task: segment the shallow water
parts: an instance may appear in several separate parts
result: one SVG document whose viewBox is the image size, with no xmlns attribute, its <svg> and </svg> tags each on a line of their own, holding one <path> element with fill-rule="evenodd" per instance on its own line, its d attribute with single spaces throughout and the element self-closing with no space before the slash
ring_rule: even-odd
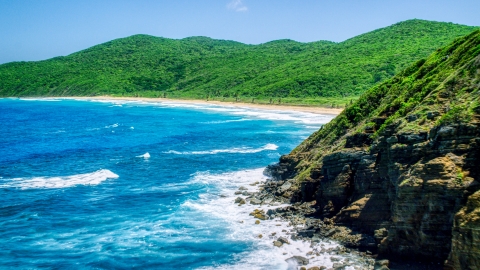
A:
<svg viewBox="0 0 480 270">
<path fill-rule="evenodd" d="M 273 247 L 271 237 L 257 238 L 259 234 L 268 235 L 286 228 L 286 224 L 275 220 L 266 221 L 257 226 L 248 214 L 255 207 L 248 205 L 240 207 L 233 204 L 233 192 L 242 185 L 254 190 L 248 183 L 267 179 L 262 173 L 264 166 L 278 161 L 281 154 L 286 154 L 322 124 L 331 120 L 332 116 L 293 112 L 270 111 L 209 105 L 97 100 L 84 101 L 53 99 L 0 99 L 1 146 L 0 165 L 0 264 L 6 268 L 40 268 L 109 269 L 113 268 L 172 269 L 221 268 L 248 269 L 286 269 L 290 267 L 284 259 L 312 248 L 306 243 L 293 243 L 280 249 Z M 313 261 L 332 264 L 323 254 Z M 321 243 L 325 246 L 334 246 L 334 243 Z"/>
</svg>

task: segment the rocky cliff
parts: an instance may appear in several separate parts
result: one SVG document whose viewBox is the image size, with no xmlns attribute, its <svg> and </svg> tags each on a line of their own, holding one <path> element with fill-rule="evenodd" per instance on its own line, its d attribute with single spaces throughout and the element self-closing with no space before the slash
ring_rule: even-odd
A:
<svg viewBox="0 0 480 270">
<path fill-rule="evenodd" d="M 316 218 L 334 221 L 338 225 L 346 226 L 356 233 L 373 237 L 375 242 L 371 247 L 381 256 L 396 259 L 426 260 L 443 264 L 450 269 L 480 269 L 480 51 L 480 31 L 476 31 L 467 36 L 456 40 L 447 47 L 439 49 L 425 60 L 420 61 L 388 81 L 371 89 L 330 123 L 312 135 L 288 155 L 282 156 L 279 163 L 268 168 L 274 178 L 285 181 L 281 188 L 275 190 L 276 194 L 293 202 L 314 202 Z"/>
</svg>

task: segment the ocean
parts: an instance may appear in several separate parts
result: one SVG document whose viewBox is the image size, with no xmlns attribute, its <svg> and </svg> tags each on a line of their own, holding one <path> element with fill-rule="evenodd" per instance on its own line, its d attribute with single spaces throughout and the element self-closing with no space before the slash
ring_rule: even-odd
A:
<svg viewBox="0 0 480 270">
<path fill-rule="evenodd" d="M 265 166 L 277 162 L 280 156 L 289 152 L 323 124 L 331 120 L 334 116 L 295 112 L 277 111 L 203 104 L 109 100 L 31 99 L 3 98 L 0 102 L 0 266 L 6 269 L 297 269 L 284 260 L 290 257 L 312 249 L 309 243 L 300 242 L 278 248 L 273 246 L 271 232 L 284 233 L 289 229 L 288 224 L 279 220 L 267 220 L 258 225 L 249 213 L 260 206 L 234 204 L 235 192 L 241 185 L 253 191 L 258 187 L 249 184 L 268 179 L 263 173 Z M 321 254 L 310 262 L 331 267 L 330 254 Z M 334 242 L 324 242 L 321 247 L 334 247 Z"/>
</svg>

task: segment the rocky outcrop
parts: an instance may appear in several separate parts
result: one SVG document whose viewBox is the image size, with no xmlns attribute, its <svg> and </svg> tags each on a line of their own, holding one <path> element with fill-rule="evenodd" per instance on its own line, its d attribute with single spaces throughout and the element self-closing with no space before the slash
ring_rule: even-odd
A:
<svg viewBox="0 0 480 270">
<path fill-rule="evenodd" d="M 478 191 L 469 196 L 466 205 L 460 209 L 455 216 L 454 220 L 452 242 L 452 247 L 448 262 L 447 263 L 448 269 L 480 269 L 480 195 L 480 191 Z"/>
<path fill-rule="evenodd" d="M 288 155 L 282 157 L 279 163 L 268 168 L 271 177 L 289 185 L 281 189 L 275 187 L 274 192 L 294 203 L 312 202 L 315 211 L 308 216 L 330 221 L 338 226 L 348 228 L 352 236 L 358 236 L 352 245 L 368 248 L 380 256 L 395 259 L 436 262 L 454 269 L 479 269 L 480 255 L 480 59 L 479 51 L 480 35 L 478 31 L 446 48 L 440 49 L 426 61 L 421 61 L 392 80 L 372 89 L 325 127 L 315 133 Z"/>
<path fill-rule="evenodd" d="M 312 201 L 310 194 L 316 194 L 317 218 L 331 217 L 337 225 L 347 226 L 357 232 L 375 235 L 380 255 L 434 260 L 442 263 L 446 259 L 452 247 L 452 261 L 464 261 L 454 256 L 463 252 L 478 252 L 479 235 L 472 227 L 479 229 L 478 208 L 480 195 L 469 195 L 480 189 L 479 179 L 480 149 L 480 127 L 476 124 L 445 126 L 433 129 L 428 133 L 393 134 L 385 133 L 369 145 L 369 149 L 363 148 L 346 148 L 325 156 L 320 171 L 310 175 L 312 180 L 302 184 L 301 188 L 297 193 L 301 201 Z M 453 244 L 460 237 L 470 237 L 469 244 L 462 240 L 462 245 L 452 245 L 452 228 L 455 219 Z M 467 248 L 476 245 L 477 249 Z M 467 197 L 469 203 L 464 207 Z"/>
</svg>

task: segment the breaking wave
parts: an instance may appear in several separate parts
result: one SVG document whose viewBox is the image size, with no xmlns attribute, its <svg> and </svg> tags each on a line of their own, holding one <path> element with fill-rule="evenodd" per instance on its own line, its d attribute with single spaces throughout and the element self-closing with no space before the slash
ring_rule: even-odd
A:
<svg viewBox="0 0 480 270">
<path fill-rule="evenodd" d="M 32 189 L 45 189 L 66 188 L 78 185 L 97 185 L 106 180 L 111 179 L 118 178 L 119 176 L 109 170 L 103 169 L 90 173 L 73 175 L 69 176 L 45 177 L 21 178 L 5 179 L 1 185 L 0 183 L 0 188 L 9 188 Z"/>
<path fill-rule="evenodd" d="M 257 153 L 263 151 L 269 150 L 273 151 L 278 149 L 278 146 L 274 144 L 268 144 L 264 146 L 259 148 L 241 147 L 241 148 L 219 149 L 218 149 L 202 151 L 193 151 L 181 152 L 173 150 L 168 151 L 163 153 L 167 154 L 188 155 L 206 155 L 210 154 L 210 155 L 222 153 L 238 153 L 242 154 L 253 153 Z"/>
</svg>

